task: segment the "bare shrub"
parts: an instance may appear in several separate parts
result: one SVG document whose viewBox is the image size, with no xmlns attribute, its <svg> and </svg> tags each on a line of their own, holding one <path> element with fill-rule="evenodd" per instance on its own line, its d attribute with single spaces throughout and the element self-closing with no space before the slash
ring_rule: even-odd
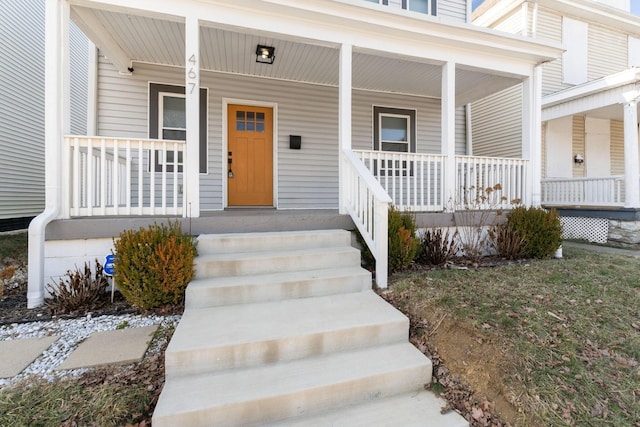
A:
<svg viewBox="0 0 640 427">
<path fill-rule="evenodd" d="M 493 226 L 489 232 L 489 236 L 491 243 L 499 257 L 505 258 L 510 260 L 523 258 L 524 254 L 524 245 L 525 241 L 518 231 L 508 226 L 508 224 L 499 224 Z"/>
<path fill-rule="evenodd" d="M 52 309 L 54 313 L 70 313 L 82 309 L 89 310 L 101 307 L 107 302 L 107 297 L 106 290 L 109 284 L 107 277 L 103 272 L 103 267 L 96 259 L 95 264 L 95 273 L 92 272 L 89 263 L 85 262 L 83 271 L 77 268 L 75 271 L 68 270 L 65 277 L 54 287 L 48 284 L 47 289 L 52 298 L 46 300 L 47 305 Z"/>
<path fill-rule="evenodd" d="M 422 264 L 433 265 L 443 265 L 455 257 L 459 249 L 459 247 L 456 233 L 451 234 L 449 230 L 443 233 L 442 229 L 427 229 L 422 236 L 420 240 L 420 246 L 417 261 Z"/>
</svg>

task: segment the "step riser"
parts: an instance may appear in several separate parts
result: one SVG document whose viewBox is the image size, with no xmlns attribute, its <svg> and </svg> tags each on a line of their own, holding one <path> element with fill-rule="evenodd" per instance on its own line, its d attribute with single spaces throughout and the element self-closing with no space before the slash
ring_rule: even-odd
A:
<svg viewBox="0 0 640 427">
<path fill-rule="evenodd" d="M 316 232 L 260 233 L 229 235 L 207 235 L 198 239 L 198 253 L 203 254 L 218 254 L 252 252 L 268 251 L 273 249 L 284 250 L 306 249 L 314 247 L 328 247 L 349 246 L 351 242 L 351 237 L 349 232 L 342 230 Z"/>
<path fill-rule="evenodd" d="M 219 306 L 274 301 L 286 299 L 305 298 L 363 291 L 371 289 L 371 276 L 367 271 L 356 275 L 340 277 L 315 279 L 314 278 L 281 283 L 243 284 L 224 287 L 197 288 L 187 287 L 186 294 L 185 309 L 214 307 Z"/>
<path fill-rule="evenodd" d="M 261 257 L 249 258 L 237 260 L 209 260 L 205 258 L 196 259 L 196 278 L 228 276 L 241 276 L 282 272 L 301 271 L 315 269 L 358 265 L 360 261 L 360 253 L 356 250 L 346 250 L 337 247 L 334 253 L 303 254 L 287 256 Z"/>
<path fill-rule="evenodd" d="M 201 426 L 258 426 L 266 423 L 302 415 L 311 415 L 349 405 L 358 404 L 399 394 L 423 390 L 425 384 L 431 382 L 431 365 L 426 358 L 424 365 L 406 367 L 401 370 L 379 374 L 344 382 L 251 401 L 225 405 L 221 407 L 212 407 L 192 412 L 153 417 L 153 427 L 173 427 L 178 425 Z"/>
<path fill-rule="evenodd" d="M 372 346 L 406 342 L 409 324 L 408 320 L 399 321 L 348 329 L 295 337 L 288 337 L 280 339 L 229 346 L 187 351 L 173 351 L 170 345 L 165 354 L 165 366 L 167 379 L 180 376 L 213 372 L 237 368 L 246 368 L 305 358 L 340 351 L 347 351 Z"/>
</svg>

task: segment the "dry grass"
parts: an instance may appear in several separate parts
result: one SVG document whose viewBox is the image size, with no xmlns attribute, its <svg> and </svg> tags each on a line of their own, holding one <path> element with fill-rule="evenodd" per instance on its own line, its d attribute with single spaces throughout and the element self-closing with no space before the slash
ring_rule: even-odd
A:
<svg viewBox="0 0 640 427">
<path fill-rule="evenodd" d="M 397 278 L 390 292 L 401 309 L 412 314 L 437 311 L 499 343 L 500 353 L 508 356 L 500 370 L 502 374 L 501 383 L 509 392 L 513 405 L 527 416 L 528 421 L 510 420 L 515 425 L 575 426 L 640 426 L 640 279 L 639 274 L 640 260 L 628 257 L 607 255 L 565 248 L 565 259 L 474 270 L 441 270 L 409 274 Z"/>
</svg>

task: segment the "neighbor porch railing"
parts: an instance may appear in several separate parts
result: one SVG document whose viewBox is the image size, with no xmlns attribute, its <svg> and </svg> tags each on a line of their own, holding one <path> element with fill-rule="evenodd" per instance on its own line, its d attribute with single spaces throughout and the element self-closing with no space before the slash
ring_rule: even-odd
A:
<svg viewBox="0 0 640 427">
<path fill-rule="evenodd" d="M 342 155 L 342 183 L 343 205 L 347 210 L 376 260 L 376 284 L 383 289 L 387 286 L 388 260 L 388 239 L 387 232 L 388 210 L 391 199 L 376 179 L 357 156 L 351 151 L 343 150 Z"/>
<path fill-rule="evenodd" d="M 73 216 L 142 215 L 182 215 L 184 203 L 182 161 L 187 158 L 184 153 L 185 145 L 183 141 L 170 141 L 122 138 L 75 136 L 65 136 L 65 142 L 70 149 L 71 161 L 70 187 L 71 195 L 69 214 Z"/>
<path fill-rule="evenodd" d="M 547 178 L 541 180 L 542 204 L 549 205 L 602 206 L 624 206 L 624 175 L 593 178 Z"/>
</svg>

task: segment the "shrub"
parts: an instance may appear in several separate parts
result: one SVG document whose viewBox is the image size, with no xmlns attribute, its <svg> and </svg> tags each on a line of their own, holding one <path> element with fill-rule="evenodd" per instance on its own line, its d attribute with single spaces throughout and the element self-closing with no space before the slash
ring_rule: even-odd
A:
<svg viewBox="0 0 640 427">
<path fill-rule="evenodd" d="M 554 209 L 548 211 L 541 208 L 532 208 L 519 207 L 512 210 L 507 219 L 507 223 L 509 228 L 519 234 L 524 239 L 524 256 L 528 258 L 546 258 L 552 255 L 562 243 L 562 228 L 558 214 Z"/>
<path fill-rule="evenodd" d="M 391 205 L 388 215 L 388 263 L 389 271 L 392 272 L 405 268 L 414 260 L 420 243 L 416 237 L 416 226 L 414 216 L 409 212 L 401 212 Z"/>
<path fill-rule="evenodd" d="M 114 278 L 118 287 L 125 298 L 132 304 L 146 309 L 158 307 L 169 304 L 179 304 L 183 302 L 185 288 L 194 276 L 194 259 L 197 254 L 196 246 L 191 235 L 183 233 L 178 222 L 173 223 L 169 222 L 169 226 L 154 224 L 146 228 L 141 228 L 137 231 L 131 230 L 125 231 L 120 234 L 118 240 L 114 239 L 115 255 L 114 270 Z"/>
<path fill-rule="evenodd" d="M 443 265 L 454 257 L 458 251 L 458 245 L 456 233 L 451 236 L 449 230 L 443 233 L 442 229 L 427 229 L 420 240 L 420 245 L 417 257 L 417 261 L 422 264 L 435 265 Z"/>
<path fill-rule="evenodd" d="M 503 258 L 510 259 L 519 259 L 523 257 L 524 249 L 524 238 L 514 229 L 505 224 L 496 225 L 489 231 L 489 235 L 492 245 L 496 251 L 496 255 Z"/>
<path fill-rule="evenodd" d="M 77 268 L 75 271 L 68 270 L 65 277 L 54 287 L 47 284 L 47 290 L 52 297 L 46 300 L 47 305 L 52 309 L 54 313 L 70 313 L 82 309 L 87 311 L 103 306 L 107 300 L 106 290 L 109 284 L 107 277 L 103 272 L 103 266 L 95 259 L 95 273 L 92 273 L 89 263 L 85 262 L 83 271 Z"/>
</svg>

